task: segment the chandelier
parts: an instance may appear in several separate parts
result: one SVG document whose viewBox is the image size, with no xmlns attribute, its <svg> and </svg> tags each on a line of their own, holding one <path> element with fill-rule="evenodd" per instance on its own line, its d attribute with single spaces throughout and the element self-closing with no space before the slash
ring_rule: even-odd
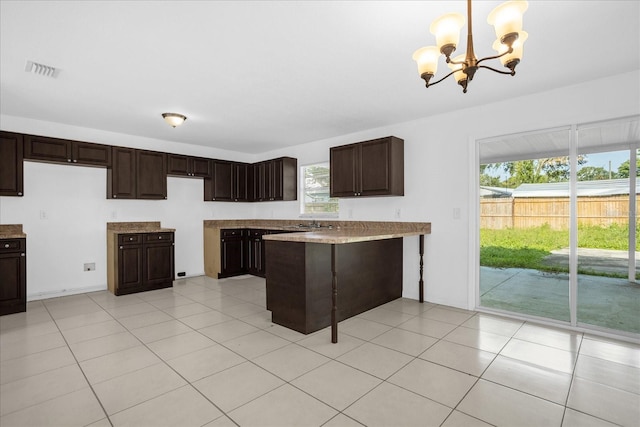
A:
<svg viewBox="0 0 640 427">
<path fill-rule="evenodd" d="M 528 1 L 508 1 L 496 7 L 489 15 L 487 20 L 489 24 L 494 26 L 497 39 L 493 44 L 492 48 L 497 51 L 497 55 L 477 59 L 474 52 L 472 29 L 472 23 L 471 0 L 467 0 L 467 16 L 468 26 L 466 54 L 450 58 L 458 45 L 460 31 L 465 22 L 463 16 L 457 13 L 446 14 L 433 21 L 430 27 L 430 32 L 436 36 L 437 46 L 429 46 L 418 49 L 413 53 L 413 58 L 417 63 L 420 77 L 425 80 L 427 88 L 440 82 L 453 75 L 458 84 L 462 86 L 463 93 L 467 93 L 467 86 L 479 68 L 485 68 L 501 74 L 515 75 L 515 68 L 522 58 L 523 45 L 529 35 L 522 28 L 522 16 L 528 6 Z M 438 61 L 440 54 L 444 55 L 451 72 L 435 82 L 430 82 L 437 70 Z M 481 64 L 486 60 L 500 59 L 503 66 L 511 71 L 503 71 Z"/>
</svg>

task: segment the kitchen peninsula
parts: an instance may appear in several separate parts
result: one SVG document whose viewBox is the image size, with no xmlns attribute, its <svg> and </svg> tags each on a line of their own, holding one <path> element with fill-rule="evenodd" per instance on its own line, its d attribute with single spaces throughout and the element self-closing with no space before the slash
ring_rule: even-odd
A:
<svg viewBox="0 0 640 427">
<path fill-rule="evenodd" d="M 333 324 L 332 341 L 337 342 L 337 322 L 398 298 L 402 296 L 403 251 L 402 237 L 419 236 L 420 276 L 419 284 L 421 302 L 424 298 L 423 271 L 424 235 L 431 233 L 431 224 L 412 222 L 334 221 L 321 222 L 294 220 L 259 220 L 204 220 L 204 254 L 205 274 L 210 277 L 219 278 L 240 274 L 256 274 L 255 264 L 262 264 L 262 275 L 266 276 L 267 298 L 267 309 L 272 311 L 272 322 L 307 334 Z"/>
<path fill-rule="evenodd" d="M 402 237 L 419 235 L 420 275 L 420 302 L 424 299 L 423 269 L 424 235 L 431 232 L 431 223 L 418 223 L 352 222 L 330 229 L 324 229 L 303 233 L 267 235 L 263 238 L 268 241 L 266 246 L 267 280 L 267 309 L 272 311 L 273 322 L 307 334 L 331 325 L 331 341 L 337 343 L 337 323 L 343 320 L 398 298 L 402 296 L 403 247 Z"/>
</svg>

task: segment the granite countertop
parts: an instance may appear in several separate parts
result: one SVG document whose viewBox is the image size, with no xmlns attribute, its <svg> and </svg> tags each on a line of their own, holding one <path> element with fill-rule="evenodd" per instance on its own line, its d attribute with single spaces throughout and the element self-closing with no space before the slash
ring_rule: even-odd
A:
<svg viewBox="0 0 640 427">
<path fill-rule="evenodd" d="M 293 233 L 273 234 L 265 235 L 262 239 L 269 240 L 338 244 L 351 243 L 420 235 L 431 233 L 431 223 L 421 222 L 397 222 L 318 220 L 321 226 L 320 228 L 308 228 L 313 222 L 309 220 L 276 220 L 249 219 L 245 220 L 204 220 L 204 228 L 253 228 L 290 231 L 298 231 Z"/>
<path fill-rule="evenodd" d="M 387 227 L 378 227 L 366 229 L 358 228 L 343 227 L 332 229 L 323 229 L 298 233 L 278 234 L 264 235 L 263 240 L 313 243 L 336 244 L 341 244 L 361 242 L 430 234 L 431 230 L 430 223 L 404 223 L 393 222 Z"/>
<path fill-rule="evenodd" d="M 0 225 L 0 239 L 26 238 L 27 236 L 23 231 L 22 224 L 8 224 L 6 225 Z"/>
<path fill-rule="evenodd" d="M 161 227 L 160 222 L 150 221 L 152 222 L 125 222 L 107 223 L 107 231 L 119 234 L 149 233 L 164 232 L 175 232 L 175 229 L 169 228 L 165 228 Z"/>
</svg>

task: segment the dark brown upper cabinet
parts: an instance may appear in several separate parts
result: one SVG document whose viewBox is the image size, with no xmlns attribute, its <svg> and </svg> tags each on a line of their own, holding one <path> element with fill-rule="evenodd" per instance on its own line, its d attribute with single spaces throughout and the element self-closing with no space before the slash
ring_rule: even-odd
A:
<svg viewBox="0 0 640 427">
<path fill-rule="evenodd" d="M 86 166 L 109 167 L 111 164 L 111 146 L 107 145 L 45 137 L 28 135 L 24 135 L 25 158 L 29 160 L 58 163 L 76 164 Z"/>
<path fill-rule="evenodd" d="M 244 163 L 230 162 L 218 160 L 212 161 L 212 179 L 204 179 L 204 186 L 205 200 L 210 201 L 248 201 L 247 180 L 247 175 L 248 165 Z"/>
<path fill-rule="evenodd" d="M 288 157 L 283 157 L 253 164 L 254 201 L 286 201 L 297 200 L 297 159 Z"/>
<path fill-rule="evenodd" d="M 211 177 L 211 160 L 206 158 L 193 157 L 184 155 L 172 154 L 168 154 L 168 166 L 167 171 L 168 175 L 175 176 L 194 177 L 207 178 Z"/>
<path fill-rule="evenodd" d="M 166 153 L 148 151 L 119 147 L 113 147 L 112 160 L 112 167 L 107 170 L 107 198 L 130 199 L 146 199 L 159 200 L 167 198 L 167 168 Z"/>
<path fill-rule="evenodd" d="M 404 140 L 391 136 L 383 138 L 330 148 L 330 197 L 396 196 L 404 196 Z"/>
<path fill-rule="evenodd" d="M 19 134 L 7 132 L 0 132 L 0 196 L 23 196 L 23 136 Z"/>
</svg>

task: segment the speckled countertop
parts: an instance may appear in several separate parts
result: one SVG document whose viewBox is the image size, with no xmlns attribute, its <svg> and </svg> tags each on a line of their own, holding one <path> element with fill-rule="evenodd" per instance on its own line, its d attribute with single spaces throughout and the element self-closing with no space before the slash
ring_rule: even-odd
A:
<svg viewBox="0 0 640 427">
<path fill-rule="evenodd" d="M 151 221 L 149 222 L 116 222 L 107 223 L 107 231 L 119 234 L 148 233 L 165 232 L 175 232 L 175 229 L 161 227 L 160 221 Z"/>
<path fill-rule="evenodd" d="M 204 228 L 254 228 L 290 231 L 294 230 L 299 232 L 280 234 L 273 234 L 262 236 L 266 240 L 339 244 L 378 240 L 427 234 L 431 234 L 431 223 L 415 222 L 350 221 L 318 220 L 323 228 L 297 228 L 301 224 L 308 226 L 313 221 L 289 220 L 261 220 L 204 220 Z"/>
<path fill-rule="evenodd" d="M 26 234 L 23 231 L 22 224 L 9 224 L 7 225 L 0 225 L 0 239 L 26 238 Z"/>
</svg>

